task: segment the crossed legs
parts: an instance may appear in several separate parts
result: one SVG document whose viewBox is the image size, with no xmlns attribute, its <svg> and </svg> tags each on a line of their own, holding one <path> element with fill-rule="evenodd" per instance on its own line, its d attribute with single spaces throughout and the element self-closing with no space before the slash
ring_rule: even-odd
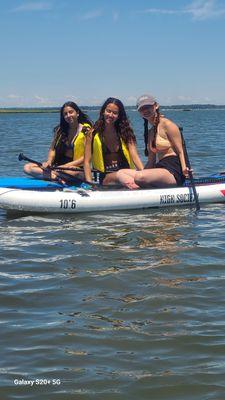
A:
<svg viewBox="0 0 225 400">
<path fill-rule="evenodd" d="M 176 181 L 173 175 L 167 169 L 161 168 L 153 168 L 149 169 L 146 169 L 139 171 L 132 170 L 128 169 L 122 169 L 117 172 L 117 178 L 120 183 L 124 186 L 130 189 L 133 189 L 149 187 L 167 187 L 171 186 L 176 185 Z"/>
</svg>

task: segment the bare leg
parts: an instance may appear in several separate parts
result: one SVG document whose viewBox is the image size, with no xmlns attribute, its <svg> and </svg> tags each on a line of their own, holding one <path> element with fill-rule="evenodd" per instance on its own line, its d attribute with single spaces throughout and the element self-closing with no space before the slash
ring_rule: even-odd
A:
<svg viewBox="0 0 225 400">
<path fill-rule="evenodd" d="M 27 174 L 32 176 L 38 179 L 53 180 L 59 181 L 62 183 L 66 183 L 67 179 L 67 175 L 70 175 L 72 180 L 73 176 L 77 177 L 80 179 L 84 179 L 84 175 L 82 172 L 76 171 L 65 171 L 65 175 L 63 175 L 63 170 L 60 174 L 60 171 L 51 171 L 53 170 L 47 168 L 45 169 L 40 168 L 40 167 L 33 163 L 29 163 L 24 165 L 24 172 Z"/>
<path fill-rule="evenodd" d="M 108 173 L 105 177 L 103 181 L 103 185 L 110 185 L 117 184 L 118 182 L 117 176 L 117 172 L 111 172 L 113 173 Z"/>
<path fill-rule="evenodd" d="M 123 170 L 119 170 L 116 174 L 117 174 L 117 181 L 123 185 L 124 186 L 130 189 L 137 189 L 140 187 L 135 183 L 134 179 L 137 171 L 130 169 L 121 169 Z"/>
<path fill-rule="evenodd" d="M 43 169 L 36 165 L 37 164 L 31 163 L 29 163 L 24 165 L 24 172 L 29 175 L 34 176 L 32 177 L 43 179 L 44 177 Z"/>
<path fill-rule="evenodd" d="M 149 186 L 158 187 L 167 187 L 171 186 L 176 185 L 176 181 L 173 175 L 167 170 L 163 168 L 154 168 L 150 169 L 145 169 L 141 171 L 137 171 L 134 179 L 136 184 L 137 184 L 141 187 L 151 187 Z"/>
</svg>

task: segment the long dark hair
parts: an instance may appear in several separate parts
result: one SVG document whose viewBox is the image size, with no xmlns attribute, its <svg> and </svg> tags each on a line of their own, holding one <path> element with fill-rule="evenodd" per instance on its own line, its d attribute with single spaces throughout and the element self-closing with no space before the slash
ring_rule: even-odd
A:
<svg viewBox="0 0 225 400">
<path fill-rule="evenodd" d="M 158 107 L 156 110 L 156 120 L 154 125 L 153 126 L 154 133 L 152 143 L 152 147 L 155 148 L 156 148 L 156 139 L 157 131 L 160 120 L 160 112 Z M 144 118 L 143 117 L 144 123 L 144 138 L 145 148 L 144 152 L 145 156 L 148 156 L 149 152 L 148 151 L 148 120 Z"/>
<path fill-rule="evenodd" d="M 156 148 L 156 139 L 157 131 L 160 120 L 160 115 L 159 108 L 157 108 L 156 111 L 156 118 L 154 126 L 153 124 L 154 133 L 152 143 L 152 147 L 155 148 Z"/>
<path fill-rule="evenodd" d="M 69 102 L 64 103 L 60 109 L 60 123 L 54 128 L 54 132 L 60 133 L 64 136 L 67 136 L 68 134 L 69 128 L 69 124 L 65 121 L 63 113 L 65 107 L 70 107 L 74 109 L 79 115 L 78 116 L 78 123 L 85 124 L 83 123 L 87 123 L 91 125 L 92 127 L 92 122 L 88 115 L 83 112 L 78 106 L 75 102 L 71 101 L 67 101 Z"/>
<path fill-rule="evenodd" d="M 135 143 L 136 143 L 136 139 L 133 130 L 131 126 L 127 115 L 123 104 L 119 99 L 113 97 L 109 97 L 104 103 L 101 108 L 100 110 L 100 114 L 98 120 L 95 122 L 94 127 L 94 134 L 98 132 L 101 137 L 103 133 L 105 128 L 105 123 L 104 114 L 106 107 L 110 104 L 114 104 L 118 107 L 119 111 L 118 119 L 116 121 L 114 125 L 117 133 L 123 140 L 126 144 L 134 142 Z"/>
<path fill-rule="evenodd" d="M 149 152 L 148 151 L 148 120 L 144 118 L 143 117 L 144 123 L 144 138 L 145 148 L 144 153 L 147 158 Z"/>
</svg>

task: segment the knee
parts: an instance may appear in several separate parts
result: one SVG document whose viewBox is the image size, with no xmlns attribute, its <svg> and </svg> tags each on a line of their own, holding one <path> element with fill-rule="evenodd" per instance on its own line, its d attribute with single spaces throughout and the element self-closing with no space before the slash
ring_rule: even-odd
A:
<svg viewBox="0 0 225 400">
<path fill-rule="evenodd" d="M 28 164 L 25 164 L 23 169 L 26 174 L 31 175 L 33 174 L 35 165 L 31 163 L 26 163 Z"/>
<path fill-rule="evenodd" d="M 31 168 L 30 164 L 25 164 L 23 168 L 23 169 L 26 174 L 30 174 L 31 170 Z"/>
</svg>

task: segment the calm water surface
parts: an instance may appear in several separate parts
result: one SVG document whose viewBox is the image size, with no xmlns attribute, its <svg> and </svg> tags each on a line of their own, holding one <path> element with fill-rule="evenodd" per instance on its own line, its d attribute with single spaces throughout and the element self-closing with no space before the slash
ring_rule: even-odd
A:
<svg viewBox="0 0 225 400">
<path fill-rule="evenodd" d="M 224 315 L 225 293 L 224 289 L 225 273 L 224 267 L 225 205 L 206 205 L 197 216 L 193 209 L 185 208 L 176 209 L 105 213 L 70 216 L 56 215 L 18 215 L 10 216 L 0 210 L 0 320 L 1 326 L 0 399 L 32 399 L 134 400 L 179 400 L 223 400 L 225 396 L 225 328 Z M 22 151 L 28 156 L 39 160 L 45 159 L 52 132 L 52 128 L 58 121 L 58 114 L 14 114 L 0 116 L 0 175 L 21 175 L 22 164 L 17 161 L 18 154 Z M 212 173 L 225 169 L 223 140 L 225 127 L 225 111 L 219 110 L 182 112 L 169 110 L 164 113 L 183 127 L 190 158 L 197 176 Z M 129 114 L 137 135 L 139 149 L 143 154 L 142 123 L 135 111 Z M 97 114 L 92 112 L 91 117 L 96 120 Z"/>
</svg>

